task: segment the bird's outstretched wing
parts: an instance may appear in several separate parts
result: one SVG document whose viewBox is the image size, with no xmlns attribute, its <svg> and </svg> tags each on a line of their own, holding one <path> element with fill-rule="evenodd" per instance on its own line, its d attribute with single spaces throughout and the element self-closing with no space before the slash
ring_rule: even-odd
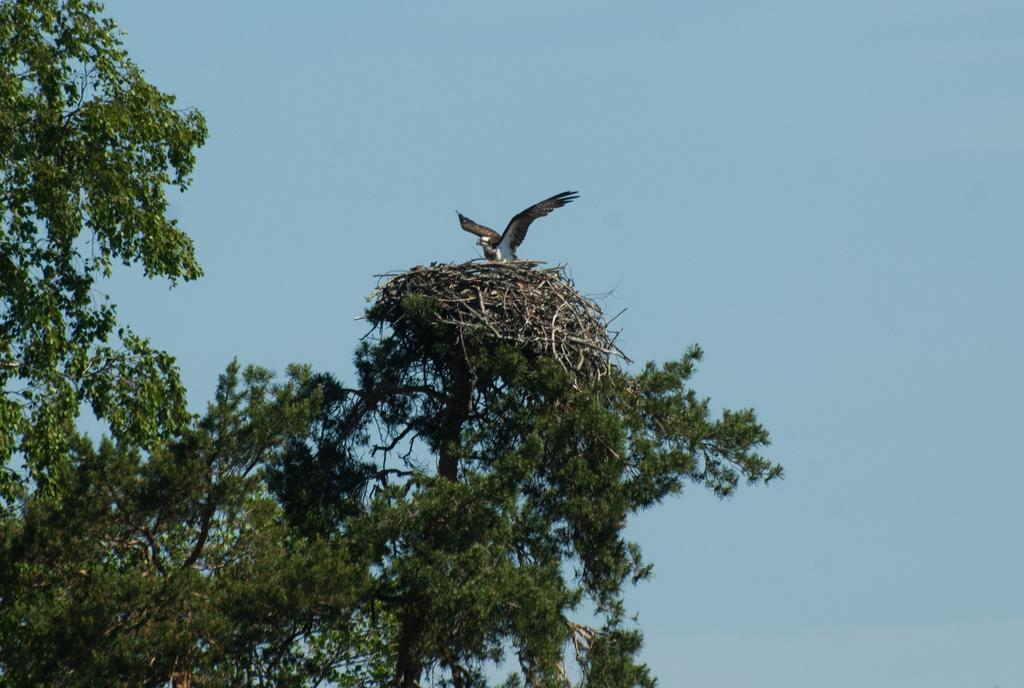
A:
<svg viewBox="0 0 1024 688">
<path fill-rule="evenodd" d="M 478 224 L 457 211 L 461 227 L 466 231 L 474 234 L 485 240 L 493 246 L 497 245 L 501 238 L 497 232 L 485 226 Z"/>
<path fill-rule="evenodd" d="M 530 207 L 514 216 L 510 221 L 501 237 L 502 246 L 507 246 L 512 255 L 525 238 L 528 229 L 533 220 L 547 215 L 555 209 L 561 207 L 578 198 L 578 193 L 574 191 L 567 191 L 555 195 Z"/>
</svg>

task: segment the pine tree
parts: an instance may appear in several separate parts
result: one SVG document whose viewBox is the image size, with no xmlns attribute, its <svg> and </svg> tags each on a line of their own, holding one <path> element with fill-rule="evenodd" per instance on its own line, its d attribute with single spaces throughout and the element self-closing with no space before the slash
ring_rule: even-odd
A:
<svg viewBox="0 0 1024 688">
<path fill-rule="evenodd" d="M 280 505 L 267 488 L 265 474 L 309 424 L 320 403 L 319 386 L 306 368 L 294 367 L 285 381 L 275 383 L 267 370 L 230 365 L 206 414 L 179 434 L 144 453 L 104 440 L 97 446 L 82 437 L 71 438 L 67 468 L 54 476 L 50 490 L 39 490 L 19 503 L 19 517 L 0 522 L 0 684 L 12 686 L 271 686 L 366 685 L 384 682 L 393 660 L 393 622 L 365 602 L 368 553 L 348 540 L 306 537 L 287 523 Z"/>
<path fill-rule="evenodd" d="M 501 331 L 522 332 L 549 318 L 517 319 L 579 296 L 560 275 L 555 281 L 557 298 L 534 287 L 552 280 L 528 264 L 484 267 L 471 264 L 414 269 L 416 287 L 382 292 L 367 317 L 377 334 L 356 352 L 357 386 L 348 389 L 329 378 L 322 378 L 324 408 L 306 438 L 283 457 L 275 472 L 277 493 L 294 525 L 310 529 L 310 514 L 317 514 L 314 531 L 346 539 L 372 553 L 370 599 L 399 623 L 394 685 L 484 686 L 495 663 L 512 658 L 519 668 L 506 685 L 563 686 L 575 670 L 580 686 L 651 686 L 655 682 L 637 656 L 642 635 L 628 620 L 622 599 L 625 586 L 645 579 L 652 569 L 622 533 L 630 515 L 655 505 L 690 481 L 727 496 L 741 480 L 766 482 L 781 475 L 781 468 L 756 453 L 769 437 L 750 409 L 711 417 L 708 403 L 687 386 L 702 352 L 694 346 L 680 360 L 630 373 L 609 363 L 600 375 L 574 375 L 575 348 L 567 358 L 501 335 Z M 519 315 L 498 312 L 514 298 Z M 437 274 L 437 290 L 422 288 Z M 598 624 L 582 623 L 591 614 Z"/>
</svg>

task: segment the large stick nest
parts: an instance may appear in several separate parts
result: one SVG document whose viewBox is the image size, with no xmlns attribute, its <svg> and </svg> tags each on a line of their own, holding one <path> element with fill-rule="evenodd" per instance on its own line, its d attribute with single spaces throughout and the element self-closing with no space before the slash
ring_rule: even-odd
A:
<svg viewBox="0 0 1024 688">
<path fill-rule="evenodd" d="M 456 339 L 464 341 L 467 334 L 491 336 L 496 340 L 512 344 L 534 354 L 552 356 L 576 383 L 594 381 L 608 374 L 616 360 L 630 361 L 615 343 L 619 331 L 609 331 L 610 322 L 597 304 L 577 291 L 562 265 L 550 268 L 539 268 L 540 263 L 529 261 L 495 262 L 474 261 L 460 264 L 438 264 L 378 275 L 380 282 L 368 299 L 372 304 L 369 314 L 374 321 L 394 325 L 403 317 L 402 300 L 409 295 L 427 297 L 439 305 L 436 315 L 437 322 L 455 329 Z"/>
</svg>

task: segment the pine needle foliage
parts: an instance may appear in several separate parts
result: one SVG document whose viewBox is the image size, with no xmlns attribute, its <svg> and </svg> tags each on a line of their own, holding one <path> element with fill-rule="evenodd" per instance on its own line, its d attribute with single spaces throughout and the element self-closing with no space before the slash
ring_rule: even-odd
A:
<svg viewBox="0 0 1024 688">
<path fill-rule="evenodd" d="M 0 522 L 0 686 L 260 686 L 379 685 L 387 682 L 393 662 L 393 622 L 365 599 L 369 563 L 366 550 L 343 541 L 304 537 L 290 526 L 264 477 L 295 436 L 303 433 L 320 401 L 308 369 L 294 367 L 284 382 L 274 382 L 269 371 L 230 365 L 206 414 L 181 433 L 144 454 L 104 439 L 98 446 L 82 437 L 73 438 L 65 470 L 54 475 L 50 491 L 39 490 L 19 504 L 19 517 Z"/>
<path fill-rule="evenodd" d="M 750 409 L 712 417 L 709 402 L 688 386 L 702 351 L 693 346 L 679 360 L 630 372 L 613 364 L 589 379 L 572 373 L 558 357 L 496 335 L 493 327 L 465 326 L 472 318 L 453 321 L 435 290 L 418 293 L 407 289 L 394 299 L 372 303 L 366 315 L 373 330 L 356 353 L 357 386 L 348 388 L 324 378 L 326 406 L 302 451 L 282 460 L 278 485 L 305 485 L 344 466 L 341 495 L 312 494 L 307 488 L 278 494 L 294 523 L 306 528 L 308 513 L 331 514 L 334 522 L 318 521 L 318 527 L 365 546 L 372 554 L 373 599 L 397 621 L 399 629 L 393 685 L 484 686 L 497 663 L 511 661 L 517 668 L 506 685 L 551 686 L 651 686 L 655 682 L 637 656 L 643 642 L 638 628 L 625 620 L 623 589 L 650 576 L 651 567 L 623 534 L 629 515 L 656 505 L 691 481 L 725 497 L 742 482 L 770 482 L 783 471 L 759 453 L 769 436 Z M 510 299 L 546 298 L 533 289 L 516 290 L 522 279 L 506 283 Z M 542 311 L 549 304 L 522 304 L 518 309 Z M 599 622 L 592 627 L 578 621 L 591 613 Z"/>
<path fill-rule="evenodd" d="M 710 403 L 689 386 L 702 352 L 693 346 L 674 362 L 630 367 L 598 305 L 578 294 L 561 269 L 539 269 L 533 263 L 436 265 L 390 276 L 366 312 L 372 330 L 356 350 L 353 384 L 294 366 L 281 381 L 263 369 L 229 366 L 205 415 L 190 418 L 173 358 L 118 322 L 115 308 L 94 289 L 119 263 L 139 266 L 146 276 L 188 281 L 201 275 L 190 238 L 167 215 L 167 189 L 187 187 L 206 128 L 202 116 L 149 84 L 121 46 L 117 28 L 91 0 L 0 0 L 0 485 L 0 686 L 428 686 L 464 688 L 490 686 L 499 666 L 512 668 L 503 686 L 623 688 L 656 684 L 640 657 L 642 633 L 623 605 L 624 589 L 651 576 L 651 565 L 623 532 L 630 517 L 695 483 L 725 498 L 742 483 L 768 483 L 783 470 L 760 453 L 770 438 L 751 409 L 712 414 Z M 111 437 L 95 444 L 77 434 L 73 425 L 84 404 L 109 425 Z"/>
</svg>

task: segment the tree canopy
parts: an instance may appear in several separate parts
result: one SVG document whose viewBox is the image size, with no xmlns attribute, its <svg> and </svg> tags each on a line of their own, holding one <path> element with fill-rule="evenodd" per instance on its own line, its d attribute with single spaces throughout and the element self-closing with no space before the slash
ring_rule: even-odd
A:
<svg viewBox="0 0 1024 688">
<path fill-rule="evenodd" d="M 0 421 L 0 686 L 128 686 L 488 686 L 504 670 L 503 686 L 653 687 L 655 679 L 639 657 L 643 635 L 624 604 L 625 590 L 651 575 L 651 565 L 624 535 L 628 518 L 695 483 L 725 497 L 741 483 L 771 482 L 783 469 L 760 454 L 769 437 L 752 410 L 712 412 L 710 403 L 689 386 L 702 350 L 692 346 L 676 361 L 627 369 L 599 357 L 579 375 L 529 337 L 509 337 L 466 310 L 462 321 L 440 317 L 445 295 L 411 291 L 367 310 L 371 333 L 355 350 L 353 381 L 294 365 L 281 378 L 257 366 L 228 365 L 205 415 L 189 416 L 174 360 L 117 320 L 115 306 L 97 296 L 96 285 L 120 263 L 140 265 L 146 276 L 188 281 L 201 275 L 190 238 L 167 215 L 167 190 L 186 187 L 206 132 L 203 117 L 147 83 L 119 43 L 116 26 L 88 0 L 0 0 Z M 532 266 L 511 263 L 491 276 L 527 300 L 573 291 L 560 275 L 546 274 L 547 296 L 521 291 Z M 74 427 L 83 404 L 109 425 L 110 436 L 94 442 Z M 582 297 L 576 315 L 600 310 Z M 515 313 L 544 312 L 527 302 Z"/>
<path fill-rule="evenodd" d="M 183 432 L 143 455 L 105 440 L 97 447 L 83 437 L 73 438 L 67 468 L 54 477 L 52 488 L 23 501 L 21 517 L 0 522 L 0 684 L 16 686 L 177 685 L 318 685 L 328 681 L 340 686 L 382 683 L 391 667 L 387 617 L 373 613 L 362 594 L 367 565 L 364 551 L 347 541 L 307 538 L 288 526 L 281 508 L 265 486 L 264 472 L 307 426 L 320 397 L 307 369 L 294 367 L 284 382 L 274 383 L 268 371 L 231 365 L 222 377 L 207 413 Z"/>
<path fill-rule="evenodd" d="M 767 482 L 781 475 L 781 468 L 756 452 L 769 438 L 751 410 L 710 415 L 709 402 L 687 386 L 702 351 L 694 346 L 679 361 L 645 367 L 635 375 L 617 369 L 589 385 L 576 383 L 554 358 L 496 340 L 489 327 L 457 328 L 437 318 L 437 302 L 409 295 L 400 308 L 371 308 L 367 317 L 380 333 L 356 352 L 357 386 L 349 389 L 325 379 L 324 414 L 312 425 L 307 442 L 286 453 L 271 482 L 295 527 L 309 529 L 311 513 L 317 533 L 349 540 L 364 539 L 372 557 L 372 597 L 399 622 L 395 684 L 419 685 L 426 671 L 439 685 L 482 686 L 494 663 L 513 658 L 519 669 L 508 685 L 566 685 L 574 661 L 583 686 L 654 685 L 644 666 L 636 660 L 641 634 L 626 622 L 623 589 L 651 574 L 637 546 L 622 537 L 628 517 L 681 490 L 686 481 L 706 486 L 720 496 L 731 494 L 740 481 Z M 601 621 L 595 628 L 580 621 L 591 615 Z M 564 650 L 575 648 L 568 665 Z"/>
<path fill-rule="evenodd" d="M 84 0 L 1 0 L 0 5 L 0 388 L 0 464 L 0 497 L 7 501 L 17 490 L 20 474 L 8 463 L 18 455 L 32 479 L 45 484 L 62 456 L 68 429 L 84 401 L 109 425 L 115 438 L 144 446 L 185 420 L 183 393 L 172 358 L 117 322 L 115 306 L 94 291 L 97 280 L 110 275 L 116 263 L 140 265 L 147 276 L 189 280 L 201 275 L 191 240 L 166 213 L 168 186 L 187 187 L 195 162 L 195 149 L 205 141 L 206 125 L 199 111 L 175 109 L 175 99 L 149 84 L 121 46 L 115 22 L 100 16 L 101 4 Z"/>
</svg>

